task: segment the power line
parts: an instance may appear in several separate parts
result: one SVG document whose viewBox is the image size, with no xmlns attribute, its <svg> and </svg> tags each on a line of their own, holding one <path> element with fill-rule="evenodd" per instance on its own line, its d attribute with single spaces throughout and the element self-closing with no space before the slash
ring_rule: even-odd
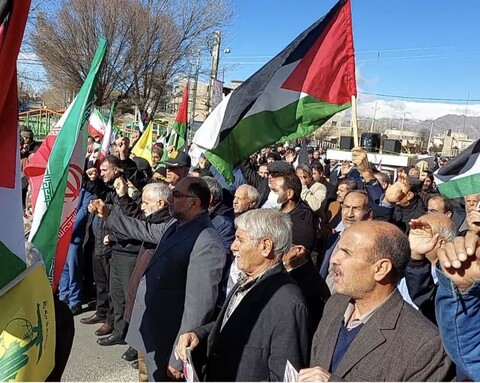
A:
<svg viewBox="0 0 480 383">
<path fill-rule="evenodd" d="M 379 97 L 394 98 L 412 100 L 416 100 L 437 101 L 458 102 L 480 102 L 480 99 L 465 99 L 445 98 L 423 97 L 404 96 L 400 95 L 394 95 L 378 93 L 364 92 L 357 92 L 360 94 L 377 96 Z"/>
</svg>

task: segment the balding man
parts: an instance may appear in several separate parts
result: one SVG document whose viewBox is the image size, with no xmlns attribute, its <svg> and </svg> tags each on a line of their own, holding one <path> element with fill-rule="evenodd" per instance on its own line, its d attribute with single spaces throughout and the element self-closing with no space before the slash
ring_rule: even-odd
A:
<svg viewBox="0 0 480 383">
<path fill-rule="evenodd" d="M 346 193 L 341 209 L 343 227 L 347 228 L 356 222 L 371 220 L 373 215 L 367 192 L 360 190 L 354 190 Z M 326 252 L 320 267 L 320 275 L 325 279 L 327 279 L 330 263 L 330 259 L 340 239 L 342 232 L 337 232 L 330 237 L 328 243 Z"/>
<path fill-rule="evenodd" d="M 334 276 L 335 289 L 339 294 L 333 295 L 327 303 L 324 315 L 318 327 L 313 340 L 311 359 L 312 368 L 301 370 L 298 381 L 442 381 L 452 379 L 451 370 L 452 364 L 445 352 L 436 327 L 403 300 L 396 287 L 410 258 L 410 248 L 408 239 L 397 227 L 385 222 L 372 221 L 355 223 L 345 231 L 331 260 Z"/>
<path fill-rule="evenodd" d="M 398 288 L 405 300 L 416 308 L 420 309 L 423 314 L 434 323 L 436 323 L 434 301 L 436 290 L 436 284 L 437 280 L 434 267 L 437 260 L 437 250 L 446 243 L 451 241 L 455 238 L 456 232 L 453 222 L 445 215 L 437 212 L 424 215 L 417 219 L 411 221 L 410 225 L 409 240 L 411 248 L 411 258 L 406 268 L 405 277 L 400 282 Z"/>
<path fill-rule="evenodd" d="M 256 188 L 250 185 L 245 184 L 240 186 L 239 186 L 235 192 L 234 196 L 233 203 L 234 214 L 237 216 L 245 212 L 256 208 L 258 204 L 260 196 Z"/>
</svg>

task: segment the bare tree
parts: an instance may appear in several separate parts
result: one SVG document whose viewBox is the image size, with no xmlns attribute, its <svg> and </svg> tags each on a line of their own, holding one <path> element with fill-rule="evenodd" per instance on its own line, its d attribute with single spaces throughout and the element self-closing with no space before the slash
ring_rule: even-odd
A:
<svg viewBox="0 0 480 383">
<path fill-rule="evenodd" d="M 224 28 L 232 15 L 229 0 L 66 0 L 59 5 L 55 12 L 43 12 L 38 16 L 32 40 L 36 53 L 44 65 L 50 82 L 58 90 L 67 90 L 78 89 L 85 78 L 99 38 L 104 36 L 109 42 L 109 47 L 104 68 L 96 92 L 96 105 L 105 105 L 115 98 L 121 106 L 129 107 L 136 106 L 141 110 L 154 114 L 166 96 L 171 81 L 174 76 L 188 73 L 188 59 L 193 53 L 206 48 L 208 39 L 214 30 Z"/>
</svg>

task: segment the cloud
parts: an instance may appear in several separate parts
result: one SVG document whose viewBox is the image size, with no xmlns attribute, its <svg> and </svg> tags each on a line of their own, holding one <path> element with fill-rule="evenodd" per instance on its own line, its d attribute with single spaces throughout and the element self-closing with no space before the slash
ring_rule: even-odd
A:
<svg viewBox="0 0 480 383">
<path fill-rule="evenodd" d="M 385 100 L 372 100 L 370 97 L 366 98 L 362 96 L 357 105 L 358 115 L 365 117 L 372 117 L 376 106 L 376 119 L 387 118 L 403 118 L 404 114 L 406 119 L 421 120 L 419 121 L 434 119 L 450 114 L 457 115 L 465 115 L 466 105 L 462 104 L 436 103 L 396 100 L 387 101 Z M 480 116 L 480 104 L 473 104 L 468 106 L 467 111 L 467 116 L 474 117 Z"/>
</svg>

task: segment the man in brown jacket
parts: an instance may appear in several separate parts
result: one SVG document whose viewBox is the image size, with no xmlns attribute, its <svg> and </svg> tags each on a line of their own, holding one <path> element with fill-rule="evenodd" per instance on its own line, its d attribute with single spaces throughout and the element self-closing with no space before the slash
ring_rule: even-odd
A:
<svg viewBox="0 0 480 383">
<path fill-rule="evenodd" d="M 410 256 L 410 249 L 407 237 L 396 227 L 388 223 L 379 221 L 356 222 L 342 235 L 337 248 L 331 259 L 333 278 L 337 293 L 328 301 L 324 311 L 324 315 L 315 334 L 312 345 L 310 368 L 300 371 L 299 381 L 440 381 L 451 380 L 453 376 L 452 365 L 444 350 L 437 328 L 418 312 L 403 300 L 396 287 L 398 281 L 406 267 Z"/>
</svg>

